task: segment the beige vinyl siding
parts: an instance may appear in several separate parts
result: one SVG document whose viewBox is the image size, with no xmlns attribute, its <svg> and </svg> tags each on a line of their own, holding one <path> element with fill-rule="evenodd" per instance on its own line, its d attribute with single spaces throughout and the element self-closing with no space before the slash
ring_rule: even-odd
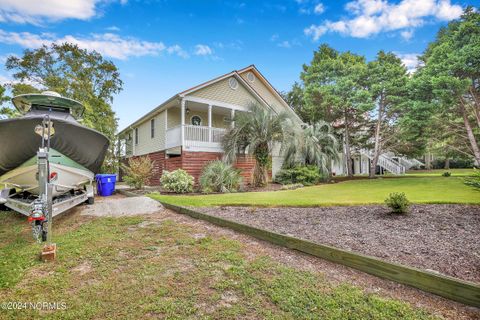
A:
<svg viewBox="0 0 480 320">
<path fill-rule="evenodd" d="M 125 144 L 125 149 L 126 155 L 133 155 L 134 134 L 134 130 L 130 130 L 124 134 Z"/>
<path fill-rule="evenodd" d="M 165 149 L 165 110 L 159 114 L 147 120 L 138 126 L 138 144 L 135 145 L 135 155 L 142 155 L 150 153 L 159 151 Z M 151 120 L 155 118 L 155 134 L 153 138 L 151 136 Z M 133 142 L 135 142 L 135 137 L 133 137 Z"/>
<path fill-rule="evenodd" d="M 230 88 L 228 82 L 230 78 L 225 79 L 194 92 L 190 94 L 192 96 L 226 103 L 240 106 L 247 107 L 253 102 L 257 102 L 256 98 L 238 81 L 238 87 L 235 89 Z"/>
<path fill-rule="evenodd" d="M 167 117 L 168 127 L 169 129 L 177 126 L 180 125 L 181 121 L 180 107 L 173 107 L 168 109 L 167 110 Z"/>
<path fill-rule="evenodd" d="M 186 120 L 185 120 L 187 125 L 192 125 L 191 118 L 196 115 L 201 117 L 202 121 L 201 125 L 204 126 L 208 126 L 208 111 L 203 112 L 197 111 L 193 111 L 186 115 Z M 214 114 L 212 111 L 212 127 L 221 128 L 227 128 L 227 124 L 224 120 L 224 116 L 218 114 Z M 208 105 L 204 107 L 208 108 Z"/>
<path fill-rule="evenodd" d="M 201 126 L 208 126 L 208 107 L 209 106 L 205 105 L 205 111 L 191 111 L 185 115 L 185 125 L 192 125 L 191 118 L 196 115 L 201 117 L 202 121 Z M 180 107 L 175 107 L 168 110 L 168 128 L 172 128 L 180 125 L 181 120 L 180 111 Z M 219 114 L 215 114 L 215 105 L 212 112 L 212 127 L 219 128 L 228 128 L 229 122 L 224 121 L 224 118 L 229 116 Z"/>
<path fill-rule="evenodd" d="M 252 82 L 247 79 L 247 74 L 251 71 L 246 71 L 240 74 L 240 76 L 259 94 L 276 112 L 280 112 L 285 111 L 285 107 L 281 100 L 273 94 L 269 88 L 255 75 L 255 80 Z"/>
</svg>

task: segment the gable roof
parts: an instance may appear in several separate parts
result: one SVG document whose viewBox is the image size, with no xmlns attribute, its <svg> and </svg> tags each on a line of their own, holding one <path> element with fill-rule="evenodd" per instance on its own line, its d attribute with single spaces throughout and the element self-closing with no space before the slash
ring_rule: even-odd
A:
<svg viewBox="0 0 480 320">
<path fill-rule="evenodd" d="M 269 81 L 263 75 L 256 67 L 254 64 L 251 65 L 243 69 L 237 71 L 238 74 L 241 74 L 250 71 L 254 73 L 256 77 L 256 78 L 260 79 L 270 92 L 281 101 L 284 106 L 290 109 L 291 109 L 287 102 L 284 99 L 281 95 Z M 253 87 L 249 85 L 249 86 L 253 88 Z"/>
<path fill-rule="evenodd" d="M 292 110 L 288 104 L 278 92 L 253 64 L 240 70 L 235 70 L 185 90 L 176 94 L 128 126 L 118 133 L 122 134 L 133 127 L 143 122 L 163 109 L 169 103 L 177 98 L 181 98 L 196 91 L 225 79 L 229 77 L 233 76 L 260 102 L 265 106 L 273 109 L 270 105 L 248 82 L 243 79 L 240 74 L 249 71 L 254 72 L 256 77 L 261 80 L 270 91 L 281 101 L 283 105 L 295 115 L 295 117 L 301 121 L 297 114 Z"/>
</svg>

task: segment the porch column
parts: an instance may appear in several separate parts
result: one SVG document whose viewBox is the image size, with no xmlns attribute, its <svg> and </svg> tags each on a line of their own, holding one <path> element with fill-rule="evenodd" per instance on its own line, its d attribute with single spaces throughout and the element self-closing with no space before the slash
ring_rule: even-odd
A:
<svg viewBox="0 0 480 320">
<path fill-rule="evenodd" d="M 233 109 L 231 109 L 231 128 L 235 127 L 234 126 L 234 122 L 233 120 L 235 116 L 235 110 Z"/>
<path fill-rule="evenodd" d="M 132 142 L 131 140 L 132 146 L 132 156 L 135 156 L 136 149 L 135 146 L 136 145 L 135 142 L 135 131 L 132 127 L 132 132 L 131 136 L 132 140 L 131 138 Z"/>
<path fill-rule="evenodd" d="M 208 132 L 209 136 L 208 141 L 211 142 L 212 142 L 212 106 L 210 103 L 208 106 L 208 128 L 209 126 Z"/>
<path fill-rule="evenodd" d="M 185 105 L 186 103 L 183 97 L 181 100 L 181 144 L 182 148 L 183 148 L 185 140 L 185 119 Z"/>
</svg>

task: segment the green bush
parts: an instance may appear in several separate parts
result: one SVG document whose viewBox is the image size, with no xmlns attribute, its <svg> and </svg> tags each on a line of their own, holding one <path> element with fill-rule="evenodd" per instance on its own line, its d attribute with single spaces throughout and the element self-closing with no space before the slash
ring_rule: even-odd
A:
<svg viewBox="0 0 480 320">
<path fill-rule="evenodd" d="M 128 165 L 122 164 L 121 163 L 121 167 L 125 174 L 122 179 L 130 186 L 136 189 L 143 189 L 144 185 L 149 181 L 153 174 L 154 162 L 149 157 L 145 156 L 146 157 L 132 158 L 128 159 Z"/>
<path fill-rule="evenodd" d="M 296 183 L 294 184 L 288 184 L 284 185 L 279 189 L 282 190 L 294 190 L 299 188 L 303 188 L 304 186 L 304 185 L 300 183 Z"/>
<path fill-rule="evenodd" d="M 445 172 L 443 172 L 442 175 L 444 177 L 450 177 L 451 176 L 451 172 L 447 171 Z"/>
<path fill-rule="evenodd" d="M 472 176 L 466 178 L 464 182 L 467 185 L 475 188 L 480 190 L 480 170 L 474 169 L 474 172 Z"/>
<path fill-rule="evenodd" d="M 285 185 L 290 184 L 295 184 L 299 183 L 305 186 L 317 184 L 321 181 L 323 177 L 319 171 L 318 167 L 314 166 L 299 166 L 291 168 L 285 169 L 280 170 L 276 175 L 275 182 Z"/>
<path fill-rule="evenodd" d="M 475 165 L 473 159 L 450 159 L 449 164 L 449 169 L 462 168 L 471 168 Z M 445 159 L 438 159 L 436 160 L 435 160 L 431 163 L 432 167 L 432 169 L 445 169 Z"/>
<path fill-rule="evenodd" d="M 230 165 L 220 160 L 216 160 L 208 163 L 203 169 L 199 181 L 202 192 L 208 193 L 213 192 L 237 192 L 241 185 L 242 179 L 240 175 L 240 171 L 234 168 Z"/>
<path fill-rule="evenodd" d="M 194 180 L 193 176 L 189 175 L 186 171 L 181 169 L 178 169 L 171 172 L 168 171 L 164 171 L 160 180 L 161 186 L 166 190 L 171 191 L 177 193 L 184 193 L 193 192 Z"/>
<path fill-rule="evenodd" d="M 405 194 L 406 193 L 391 193 L 387 199 L 385 199 L 385 202 L 388 207 L 392 209 L 392 213 L 407 213 L 410 203 L 407 198 Z"/>
</svg>

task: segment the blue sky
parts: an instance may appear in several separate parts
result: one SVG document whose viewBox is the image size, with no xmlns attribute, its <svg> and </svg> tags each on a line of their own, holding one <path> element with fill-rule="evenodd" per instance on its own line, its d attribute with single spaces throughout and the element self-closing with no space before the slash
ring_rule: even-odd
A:
<svg viewBox="0 0 480 320">
<path fill-rule="evenodd" d="M 372 0 L 332 1 L 302 0 L 276 1 L 232 1 L 112 0 L 0 0 L 0 62 L 5 63 L 5 57 L 11 54 L 20 55 L 25 48 L 33 48 L 53 42 L 74 42 L 85 48 L 97 50 L 119 67 L 124 85 L 123 91 L 115 97 L 113 107 L 119 118 L 120 130 L 174 94 L 199 83 L 232 70 L 255 64 L 279 91 L 288 90 L 299 77 L 303 64 L 310 62 L 314 50 L 322 43 L 327 43 L 340 51 L 349 50 L 373 59 L 378 50 L 394 51 L 403 59 L 408 68 L 413 69 L 416 63 L 415 56 L 424 50 L 428 42 L 433 40 L 439 27 L 458 17 L 464 7 L 475 2 L 448 0 Z M 2 67 L 0 79 L 3 83 L 11 81 L 11 76 Z"/>
</svg>

